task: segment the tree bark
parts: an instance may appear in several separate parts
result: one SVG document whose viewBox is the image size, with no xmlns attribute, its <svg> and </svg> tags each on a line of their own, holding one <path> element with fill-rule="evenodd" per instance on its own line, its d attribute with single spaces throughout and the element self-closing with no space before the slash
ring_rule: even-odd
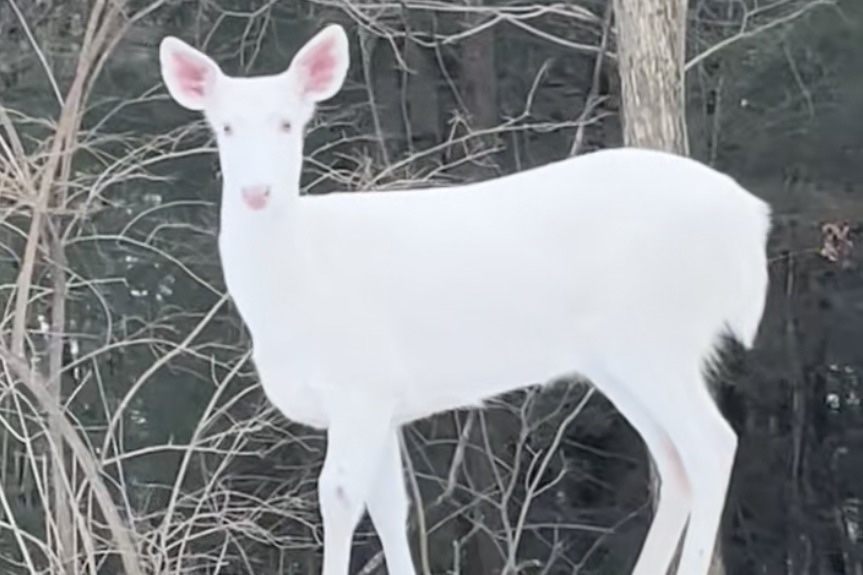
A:
<svg viewBox="0 0 863 575">
<path fill-rule="evenodd" d="M 499 122 L 498 96 L 495 39 L 495 27 L 489 27 L 462 40 L 459 87 L 466 114 L 467 133 L 493 129 Z M 474 158 L 457 171 L 472 180 L 485 179 L 499 175 L 492 156 L 483 153 L 495 147 L 496 137 L 489 134 L 481 136 L 474 134 L 461 146 L 462 150 L 456 153 L 456 157 L 463 154 Z M 466 16 L 465 25 L 468 29 L 480 26 L 487 20 L 487 16 L 478 13 Z M 482 7 L 484 0 L 467 0 L 467 5 L 473 7 Z"/>
<path fill-rule="evenodd" d="M 684 78 L 686 20 L 687 0 L 613 0 L 616 24 L 617 50 L 621 82 L 624 140 L 626 145 L 658 149 L 684 155 L 688 154 L 688 141 L 686 132 Z"/>
</svg>

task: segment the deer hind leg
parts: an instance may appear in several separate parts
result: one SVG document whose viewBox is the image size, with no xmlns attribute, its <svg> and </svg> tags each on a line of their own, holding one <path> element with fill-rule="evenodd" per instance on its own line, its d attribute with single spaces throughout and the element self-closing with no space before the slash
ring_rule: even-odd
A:
<svg viewBox="0 0 863 575">
<path fill-rule="evenodd" d="M 679 575 L 706 575 L 709 570 L 725 504 L 737 447 L 737 435 L 722 414 L 700 376 L 698 385 L 692 388 L 691 437 L 698 438 L 699 448 L 686 451 L 682 454 L 684 464 L 692 481 L 694 498 L 692 511 L 683 546 L 678 571 Z"/>
<path fill-rule="evenodd" d="M 691 485 L 682 457 L 685 446 L 686 428 L 681 425 L 680 414 L 672 407 L 674 400 L 660 386 L 667 381 L 650 381 L 650 370 L 617 370 L 600 369 L 586 374 L 642 437 L 646 447 L 656 466 L 660 482 L 657 507 L 651 524 L 633 570 L 633 575 L 665 575 L 673 559 L 691 509 L 692 499 Z"/>
<path fill-rule="evenodd" d="M 318 481 L 319 501 L 324 533 L 324 546 L 323 575 L 348 575 L 353 534 L 362 516 L 368 497 L 394 430 L 389 418 L 381 415 L 380 406 L 364 406 L 362 402 L 347 402 L 343 401 L 347 408 L 332 416 L 327 433 L 327 447 L 324 464 Z"/>
<path fill-rule="evenodd" d="M 404 478 L 399 439 L 399 430 L 395 429 L 389 438 L 373 485 L 367 503 L 368 511 L 382 544 L 388 572 L 395 575 L 415 575 L 415 570 L 411 554 L 407 532 L 407 523 L 409 508 L 409 501 Z"/>
</svg>

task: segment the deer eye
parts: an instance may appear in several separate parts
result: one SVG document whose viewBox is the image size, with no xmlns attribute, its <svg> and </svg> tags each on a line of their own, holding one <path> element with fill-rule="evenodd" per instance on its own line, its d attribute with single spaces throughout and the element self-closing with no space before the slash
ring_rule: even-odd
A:
<svg viewBox="0 0 863 575">
<path fill-rule="evenodd" d="M 223 124 L 222 129 L 223 133 L 227 136 L 231 135 L 233 133 L 233 129 L 231 125 L 229 124 Z"/>
<path fill-rule="evenodd" d="M 285 133 L 289 133 L 291 131 L 292 127 L 291 122 L 287 120 L 283 120 L 280 124 L 280 130 Z"/>
</svg>

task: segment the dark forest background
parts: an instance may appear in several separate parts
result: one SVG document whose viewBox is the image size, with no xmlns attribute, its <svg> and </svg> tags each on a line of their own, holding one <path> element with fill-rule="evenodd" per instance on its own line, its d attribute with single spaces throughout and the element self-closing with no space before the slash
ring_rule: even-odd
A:
<svg viewBox="0 0 863 575">
<path fill-rule="evenodd" d="M 286 420 L 265 402 L 248 357 L 248 337 L 225 292 L 216 246 L 219 182 L 212 142 L 201 120 L 169 101 L 158 72 L 158 41 L 171 33 L 208 52 L 232 75 L 282 71 L 297 48 L 326 22 L 341 22 L 351 35 L 352 65 L 344 91 L 321 108 L 308 133 L 305 193 L 473 181 L 624 143 L 613 15 L 605 0 L 127 0 L 0 0 L 0 354 L 0 572 L 14 574 L 312 574 L 320 571 L 321 535 L 314 488 L 324 446 L 322 435 Z M 863 270 L 855 244 L 863 216 L 863 3 L 859 0 L 690 0 L 687 20 L 686 121 L 691 155 L 730 174 L 775 207 L 775 228 L 771 241 L 771 295 L 756 350 L 734 354 L 716 379 L 720 404 L 740 435 L 740 448 L 724 520 L 720 549 L 728 575 L 863 575 L 863 412 L 860 376 L 863 365 Z M 411 531 L 418 561 L 427 575 L 501 573 L 615 575 L 630 572 L 651 514 L 649 465 L 640 440 L 602 397 L 580 384 L 559 383 L 544 391 L 530 389 L 494 400 L 486 411 L 443 414 L 404 430 L 410 455 Z M 377 540 L 367 520 L 356 537 L 354 572 L 384 573 Z"/>
</svg>

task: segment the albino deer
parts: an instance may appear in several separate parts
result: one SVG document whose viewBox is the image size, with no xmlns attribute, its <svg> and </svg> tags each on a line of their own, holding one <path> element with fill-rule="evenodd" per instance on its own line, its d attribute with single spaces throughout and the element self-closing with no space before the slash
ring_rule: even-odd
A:
<svg viewBox="0 0 863 575">
<path fill-rule="evenodd" d="M 253 359 L 268 399 L 290 419 L 327 431 L 327 452 L 318 485 L 324 532 L 323 575 L 347 575 L 353 532 L 366 508 L 382 542 L 390 574 L 414 575 L 406 528 L 408 503 L 398 439 L 401 425 L 450 409 L 479 406 L 489 397 L 567 375 L 582 374 L 604 393 L 642 436 L 660 475 L 659 505 L 634 570 L 637 575 L 664 575 L 688 519 L 678 574 L 707 574 L 724 504 L 738 438 L 715 405 L 703 373 L 725 334 L 752 345 L 762 316 L 768 284 L 766 242 L 770 226 L 770 208 L 726 176 L 691 159 L 653 151 L 622 149 L 597 152 L 480 183 L 436 189 L 301 196 L 299 190 L 305 128 L 317 104 L 339 92 L 349 66 L 348 40 L 341 26 L 329 25 L 306 44 L 283 73 L 249 78 L 227 77 L 213 60 L 174 37 L 166 37 L 159 46 L 162 75 L 172 98 L 183 107 L 202 112 L 216 137 L 223 179 L 219 246 L 227 287 L 253 337 Z"/>
</svg>

